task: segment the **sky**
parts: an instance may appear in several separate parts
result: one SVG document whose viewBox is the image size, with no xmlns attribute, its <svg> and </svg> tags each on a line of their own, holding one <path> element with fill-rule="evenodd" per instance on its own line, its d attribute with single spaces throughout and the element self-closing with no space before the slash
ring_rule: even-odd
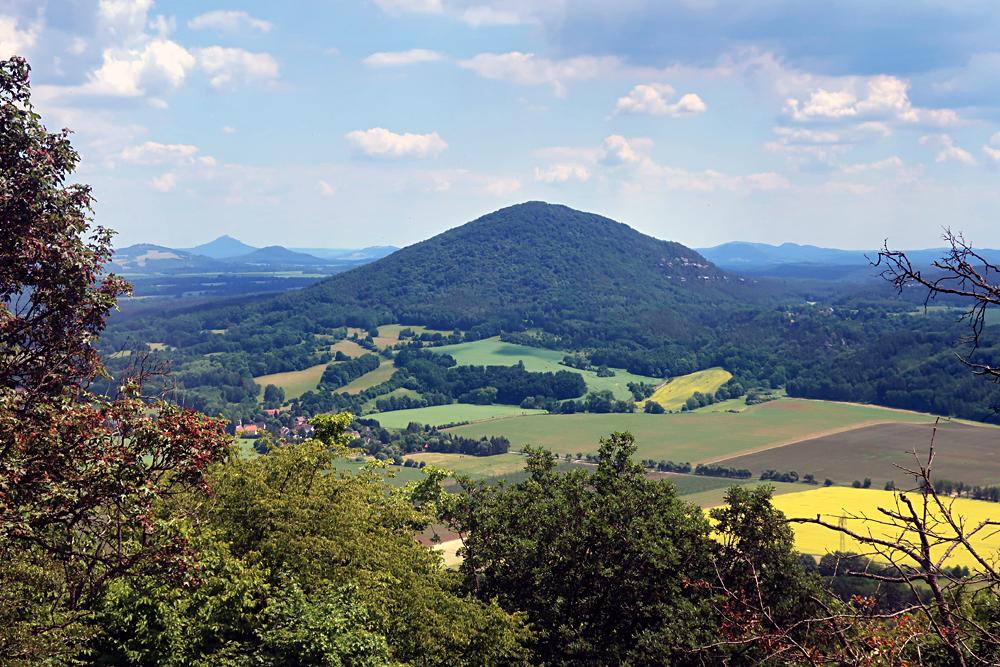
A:
<svg viewBox="0 0 1000 667">
<path fill-rule="evenodd" d="M 540 199 L 606 215 L 654 236 L 701 248 L 732 240 L 805 243 L 846 248 L 939 246 L 942 227 L 952 227 L 978 246 L 1000 247 L 1000 10 L 994 0 L 806 1 L 800 0 L 393 0 L 332 1 L 0 0 L 0 57 L 23 54 L 32 65 L 33 102 L 50 130 L 70 127 L 83 160 L 74 178 L 94 186 L 96 222 L 119 231 L 118 245 L 145 242 L 186 248 L 226 233 L 252 244 L 339 248 L 412 243 L 513 203 Z"/>
</svg>

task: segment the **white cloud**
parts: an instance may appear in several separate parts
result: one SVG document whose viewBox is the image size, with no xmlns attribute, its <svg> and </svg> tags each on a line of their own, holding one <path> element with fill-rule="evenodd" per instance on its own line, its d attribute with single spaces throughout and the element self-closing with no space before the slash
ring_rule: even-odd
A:
<svg viewBox="0 0 1000 667">
<path fill-rule="evenodd" d="M 152 0 L 99 0 L 98 6 L 97 19 L 101 31 L 107 40 L 120 45 L 128 45 L 135 40 L 144 40 L 148 13 L 153 4 Z"/>
<path fill-rule="evenodd" d="M 993 135 L 988 143 L 982 146 L 982 151 L 991 159 L 997 162 L 1000 162 L 1000 132 L 998 132 Z"/>
<path fill-rule="evenodd" d="M 424 49 L 411 49 L 411 50 L 392 52 L 376 52 L 371 54 L 362 61 L 365 64 L 372 67 L 386 67 L 403 66 L 420 63 L 439 61 L 444 58 L 443 54 L 435 51 Z"/>
<path fill-rule="evenodd" d="M 152 165 L 171 164 L 180 165 L 199 164 L 210 166 L 215 165 L 215 160 L 210 156 L 199 156 L 199 147 L 189 144 L 167 144 L 151 141 L 147 141 L 140 144 L 127 147 L 121 151 L 119 156 L 123 161 L 143 165 Z"/>
<path fill-rule="evenodd" d="M 866 163 L 858 163 L 845 166 L 840 170 L 846 174 L 856 174 L 877 171 L 896 170 L 900 170 L 904 168 L 904 161 L 898 156 L 891 156 L 882 160 Z"/>
<path fill-rule="evenodd" d="M 576 164 L 556 164 L 544 169 L 537 167 L 534 170 L 534 177 L 536 181 L 547 183 L 559 183 L 566 182 L 572 179 L 577 181 L 584 182 L 588 180 L 590 176 L 589 170 L 584 165 Z"/>
<path fill-rule="evenodd" d="M 6 59 L 13 55 L 19 55 L 23 56 L 35 45 L 39 33 L 43 27 L 41 20 L 35 21 L 24 29 L 20 28 L 18 18 L 11 16 L 0 16 L 0 58 Z"/>
<path fill-rule="evenodd" d="M 938 152 L 935 157 L 935 161 L 939 163 L 952 162 L 957 162 L 971 166 L 977 164 L 976 159 L 969 152 L 955 144 L 953 138 L 947 134 L 938 134 L 934 135 L 925 135 L 920 138 L 920 144 L 938 148 Z"/>
<path fill-rule="evenodd" d="M 562 60 L 552 60 L 539 57 L 533 54 L 514 51 L 506 53 L 482 53 L 459 63 L 461 67 L 472 71 L 483 78 L 506 81 L 522 85 L 550 85 L 558 96 L 565 95 L 565 82 L 589 80 L 606 75 L 620 67 L 622 61 L 616 57 L 581 56 Z"/>
<path fill-rule="evenodd" d="M 953 109 L 926 109 L 914 107 L 908 95 L 909 83 L 893 76 L 879 75 L 864 79 L 853 77 L 835 82 L 841 85 L 840 89 L 832 90 L 821 87 L 810 91 L 808 99 L 802 100 L 793 97 L 787 98 L 785 110 L 796 121 L 820 120 L 835 120 L 849 118 L 882 118 L 908 123 L 920 123 L 945 126 L 958 124 L 961 120 Z M 864 81 L 864 94 L 859 94 L 856 90 Z"/>
<path fill-rule="evenodd" d="M 244 11 L 222 10 L 215 10 L 197 16 L 188 22 L 188 26 L 193 29 L 210 29 L 224 33 L 238 32 L 247 29 L 254 30 L 265 33 L 270 32 L 273 26 L 270 22 L 253 17 Z"/>
<path fill-rule="evenodd" d="M 375 4 L 385 12 L 391 15 L 398 15 L 407 13 L 426 14 L 438 14 L 443 12 L 444 8 L 441 0 L 375 0 Z"/>
<path fill-rule="evenodd" d="M 81 92 L 122 97 L 136 97 L 170 91 L 180 86 L 196 62 L 195 57 L 176 42 L 162 39 L 154 39 L 138 49 L 105 49 L 102 65 L 90 75 L 90 82 L 81 88 Z"/>
<path fill-rule="evenodd" d="M 646 154 L 653 146 L 652 140 L 647 138 L 627 138 L 621 135 L 610 135 L 603 141 L 603 150 L 600 158 L 602 163 L 611 166 L 623 164 L 640 164 L 651 159 Z"/>
<path fill-rule="evenodd" d="M 317 182 L 317 187 L 320 193 L 324 196 L 333 196 L 336 192 L 336 188 L 326 181 L 327 180 L 320 179 Z"/>
<path fill-rule="evenodd" d="M 435 132 L 428 134 L 415 134 L 409 133 L 399 134 L 380 127 L 364 130 L 358 130 L 347 133 L 344 137 L 360 152 L 373 157 L 395 158 L 412 157 L 422 158 L 435 157 L 447 148 L 447 143 Z"/>
<path fill-rule="evenodd" d="M 278 62 L 269 54 L 252 52 L 241 49 L 217 46 L 212 46 L 197 50 L 198 64 L 208 75 L 210 85 L 218 89 L 233 88 L 242 85 L 257 83 L 270 84 L 276 82 L 279 72 Z"/>
<path fill-rule="evenodd" d="M 474 27 L 489 26 L 504 26 L 517 25 L 524 22 L 522 16 L 516 12 L 498 9 L 490 6 L 481 5 L 464 9 L 459 15 L 459 19 L 463 22 Z"/>
<path fill-rule="evenodd" d="M 485 185 L 484 189 L 487 193 L 498 196 L 507 196 L 521 189 L 521 184 L 520 180 L 512 178 L 501 178 L 490 182 Z"/>
<path fill-rule="evenodd" d="M 155 190 L 166 193 L 172 191 L 176 186 L 177 182 L 177 178 L 176 174 L 169 172 L 153 179 L 150 183 Z"/>
<path fill-rule="evenodd" d="M 655 115 L 684 116 L 694 115 L 705 112 L 707 108 L 704 102 L 697 94 L 690 93 L 684 94 L 677 102 L 671 103 L 666 100 L 677 92 L 671 85 L 659 83 L 635 85 L 627 96 L 619 98 L 616 105 L 616 111 L 624 113 L 634 113 Z"/>
<path fill-rule="evenodd" d="M 228 126 L 223 126 L 221 130 L 224 134 L 235 134 L 238 132 L 237 128 L 230 126 L 226 125 Z"/>
</svg>

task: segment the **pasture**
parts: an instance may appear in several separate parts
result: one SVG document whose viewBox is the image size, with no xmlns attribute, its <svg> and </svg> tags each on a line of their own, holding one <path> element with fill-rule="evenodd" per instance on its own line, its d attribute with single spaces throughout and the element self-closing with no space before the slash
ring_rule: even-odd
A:
<svg viewBox="0 0 1000 667">
<path fill-rule="evenodd" d="M 365 390 L 387 381 L 395 372 L 394 362 L 390 360 L 382 360 L 380 366 L 374 370 L 361 376 L 344 386 L 337 389 L 335 393 L 358 394 Z"/>
<path fill-rule="evenodd" d="M 411 422 L 432 426 L 437 426 L 462 422 L 475 422 L 513 416 L 544 414 L 542 410 L 524 409 L 517 406 L 503 405 L 478 405 L 456 403 L 450 404 L 369 414 L 366 418 L 376 419 L 384 428 L 404 428 Z"/>
<path fill-rule="evenodd" d="M 511 453 L 489 456 L 474 456 L 462 454 L 441 453 L 435 452 L 421 452 L 407 455 L 403 458 L 450 470 L 455 473 L 478 479 L 489 477 L 496 477 L 521 472 L 524 468 L 527 458 L 519 454 Z"/>
<path fill-rule="evenodd" d="M 875 486 L 881 487 L 890 479 L 903 489 L 914 480 L 895 465 L 913 467 L 916 462 L 912 453 L 914 449 L 925 459 L 933 431 L 933 424 L 897 424 L 876 425 L 802 441 L 791 445 L 724 460 L 722 464 L 751 470 L 756 474 L 768 469 L 814 473 L 818 479 L 829 478 L 840 484 L 849 484 L 856 479 L 871 478 Z M 935 439 L 934 476 L 939 478 L 979 485 L 1000 485 L 1000 428 L 941 421 Z"/>
<path fill-rule="evenodd" d="M 824 521 L 837 525 L 843 516 L 845 527 L 860 534 L 895 540 L 903 533 L 900 528 L 890 525 L 886 526 L 852 517 L 886 518 L 877 511 L 879 507 L 896 510 L 897 506 L 896 494 L 888 491 L 840 487 L 834 486 L 778 496 L 774 500 L 774 506 L 790 518 L 814 518 L 819 514 Z M 853 539 L 825 527 L 809 524 L 793 524 L 797 549 L 801 552 L 818 556 L 831 552 L 844 550 L 864 553 L 863 547 Z M 1000 504 L 966 499 L 953 499 L 953 513 L 962 517 L 970 528 L 987 519 L 1000 520 Z M 996 531 L 983 531 L 969 541 L 982 555 L 995 558 L 1000 547 L 1000 534 Z M 969 552 L 962 546 L 954 551 L 946 562 L 950 565 L 963 565 L 975 570 L 977 565 Z M 916 508 L 922 508 L 922 502 L 918 494 L 909 494 Z M 944 551 L 944 544 L 931 550 L 932 556 L 939 557 Z"/>
<path fill-rule="evenodd" d="M 723 413 L 700 412 L 657 415 L 640 413 L 610 414 L 539 415 L 515 417 L 455 427 L 449 431 L 468 437 L 503 435 L 511 440 L 512 448 L 519 449 L 527 444 L 538 445 L 560 454 L 593 453 L 599 449 L 599 439 L 615 431 L 629 431 L 635 436 L 638 448 L 637 457 L 678 462 L 713 462 L 764 449 L 872 424 L 888 422 L 927 423 L 933 418 L 922 414 L 869 406 L 797 399 L 782 399 L 749 407 L 741 413 Z"/>
<path fill-rule="evenodd" d="M 316 389 L 327 365 L 326 363 L 315 365 L 302 370 L 277 373 L 255 377 L 253 381 L 261 387 L 260 395 L 263 396 L 263 390 L 269 383 L 284 389 L 286 400 L 297 398 L 308 391 Z"/>
<path fill-rule="evenodd" d="M 660 386 L 656 390 L 648 400 L 659 404 L 669 411 L 678 411 L 684 406 L 687 400 L 697 392 L 708 395 L 714 395 L 716 391 L 732 378 L 731 373 L 721 368 L 711 368 L 672 378 Z M 640 408 L 646 401 L 639 403 Z"/>
<path fill-rule="evenodd" d="M 368 351 L 353 340 L 344 339 L 330 345 L 329 351 L 335 355 L 338 351 L 349 357 L 354 358 L 362 356 L 368 352 Z"/>
<path fill-rule="evenodd" d="M 612 377 L 598 377 L 595 371 L 581 371 L 559 363 L 567 353 L 559 351 L 514 344 L 501 341 L 497 337 L 446 346 L 427 348 L 431 351 L 448 354 L 455 358 L 459 365 L 498 366 L 512 366 L 521 361 L 528 372 L 556 372 L 561 370 L 581 373 L 589 391 L 610 390 L 618 400 L 632 400 L 633 396 L 626 386 L 631 382 L 653 384 L 660 384 L 663 379 L 632 374 L 622 369 L 612 369 L 616 375 Z"/>
</svg>

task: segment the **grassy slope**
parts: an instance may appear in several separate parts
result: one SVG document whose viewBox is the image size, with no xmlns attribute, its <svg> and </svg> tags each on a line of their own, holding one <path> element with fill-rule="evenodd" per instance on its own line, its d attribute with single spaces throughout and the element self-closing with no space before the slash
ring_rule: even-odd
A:
<svg viewBox="0 0 1000 667">
<path fill-rule="evenodd" d="M 265 385 L 273 384 L 284 389 L 287 400 L 299 397 L 307 391 L 315 389 L 319 382 L 327 365 L 323 363 L 302 370 L 279 373 L 255 377 L 254 381 L 261 387 L 261 396 Z"/>
<path fill-rule="evenodd" d="M 857 489 L 836 486 L 777 496 L 774 505 L 789 517 L 814 518 L 818 513 L 825 520 L 836 525 L 841 516 L 862 514 L 869 517 L 880 516 L 877 507 L 895 508 L 896 502 L 893 492 L 868 489 Z M 850 538 L 846 538 L 841 546 L 840 534 L 820 526 L 804 524 L 794 524 L 797 548 L 805 553 L 820 555 L 843 548 L 849 551 L 862 551 L 861 547 Z M 953 511 L 964 518 L 967 525 L 974 526 L 984 519 L 1000 520 L 1000 504 L 964 499 L 954 499 Z M 900 530 L 855 519 L 845 519 L 846 527 L 864 535 L 870 529 L 876 537 L 881 536 L 895 539 Z M 992 557 L 1000 548 L 1000 532 L 989 531 L 972 538 L 972 544 L 982 553 Z M 955 551 L 947 562 L 952 565 L 966 565 L 974 569 L 976 565 L 967 551 L 960 548 Z M 935 558 L 942 553 L 942 547 L 931 551 Z M 921 507 L 919 498 L 913 497 L 914 506 Z"/>
<path fill-rule="evenodd" d="M 876 422 L 927 422 L 931 419 L 925 415 L 875 407 L 793 399 L 785 399 L 751 407 L 740 413 L 700 413 L 659 415 L 637 414 L 589 414 L 524 416 L 456 427 L 452 431 L 463 436 L 505 435 L 516 449 L 527 444 L 540 445 L 558 453 L 597 452 L 599 439 L 614 431 L 629 431 L 637 438 L 638 458 L 667 459 L 679 462 L 688 461 L 693 463 L 727 457 L 765 447 L 802 439 L 838 429 Z"/>
<path fill-rule="evenodd" d="M 333 355 L 340 351 L 347 356 L 353 358 L 361 357 L 369 351 L 367 350 L 354 341 L 345 339 L 338 341 L 330 346 L 330 351 Z"/>
<path fill-rule="evenodd" d="M 476 405 L 456 403 L 444 405 L 371 414 L 365 417 L 378 420 L 384 428 L 404 428 L 411 422 L 434 426 L 460 422 L 473 422 L 520 415 L 540 415 L 544 411 L 523 409 L 517 406 L 501 405 Z"/>
<path fill-rule="evenodd" d="M 479 457 L 461 454 L 427 452 L 423 453 L 408 454 L 405 458 L 448 469 L 456 473 L 467 475 L 474 478 L 479 478 L 499 476 L 520 472 L 526 464 L 526 457 L 513 453 Z"/>
<path fill-rule="evenodd" d="M 680 410 L 695 392 L 700 392 L 704 394 L 714 394 L 718 389 L 732 378 L 732 374 L 721 368 L 712 368 L 673 378 L 666 383 L 657 388 L 649 400 L 654 401 L 670 411 Z M 639 404 L 644 405 L 645 401 Z"/>
<path fill-rule="evenodd" d="M 615 377 L 598 377 L 596 373 L 591 371 L 580 371 L 558 363 L 565 357 L 565 352 L 532 347 L 503 342 L 495 337 L 477 341 L 446 346 L 430 348 L 434 352 L 446 353 L 454 357 L 459 365 L 496 365 L 511 366 L 522 360 L 526 370 L 533 372 L 555 372 L 565 370 L 581 373 L 590 391 L 611 390 L 619 400 L 632 400 L 632 394 L 626 389 L 629 382 L 656 384 L 661 383 L 661 379 L 631 374 L 624 370 L 615 369 Z"/>
<path fill-rule="evenodd" d="M 356 394 L 360 393 L 365 390 L 388 380 L 395 372 L 395 368 L 394 363 L 390 360 L 383 360 L 378 368 L 357 378 L 348 384 L 336 390 L 337 393 Z"/>
</svg>

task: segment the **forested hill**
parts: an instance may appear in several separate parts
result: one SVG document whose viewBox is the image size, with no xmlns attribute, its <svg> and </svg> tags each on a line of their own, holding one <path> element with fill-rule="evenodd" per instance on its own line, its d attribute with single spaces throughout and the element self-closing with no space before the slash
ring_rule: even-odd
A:
<svg viewBox="0 0 1000 667">
<path fill-rule="evenodd" d="M 281 299 L 293 311 L 349 308 L 359 324 L 373 323 L 373 317 L 440 327 L 469 329 L 488 321 L 500 322 L 506 330 L 535 326 L 554 332 L 565 332 L 567 320 L 600 321 L 623 317 L 638 318 L 663 335 L 677 335 L 690 324 L 691 312 L 676 318 L 678 307 L 725 299 L 731 284 L 740 282 L 683 245 L 654 239 L 608 218 L 542 202 L 530 202 L 505 208 L 401 250 L 373 264 L 358 268 Z"/>
</svg>

